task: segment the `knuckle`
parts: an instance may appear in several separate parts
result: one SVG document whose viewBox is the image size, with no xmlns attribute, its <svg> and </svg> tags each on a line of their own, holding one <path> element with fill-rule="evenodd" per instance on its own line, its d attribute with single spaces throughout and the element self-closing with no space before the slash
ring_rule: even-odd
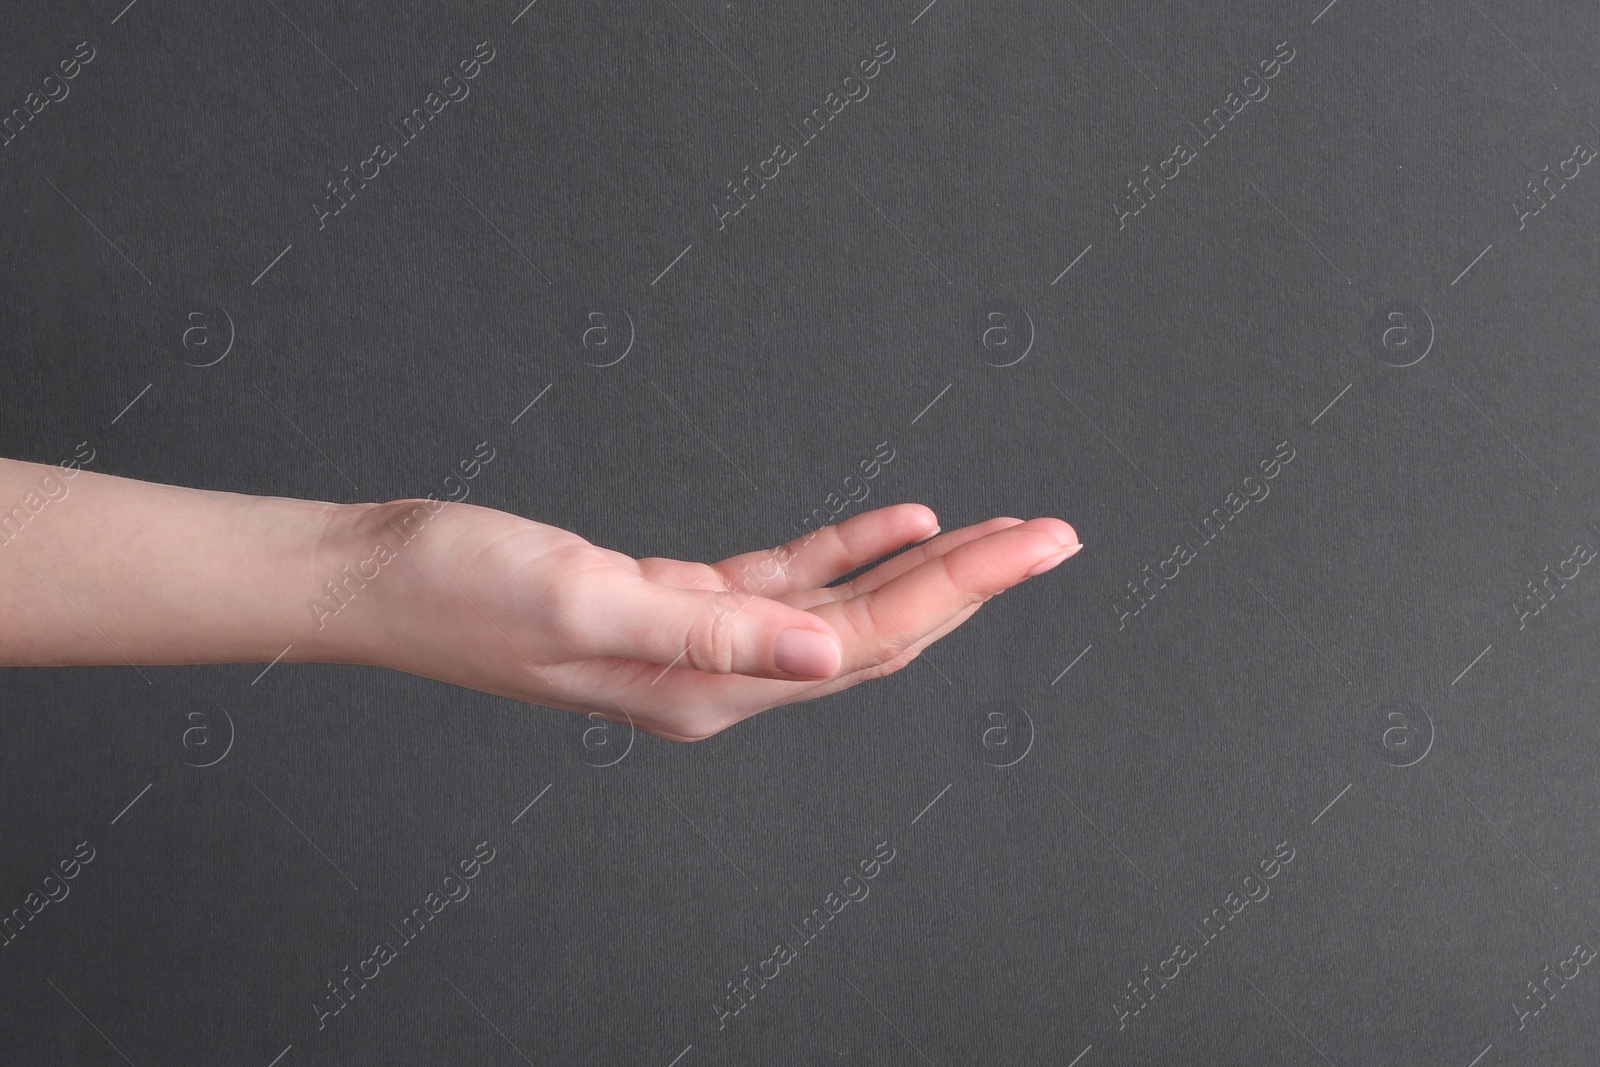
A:
<svg viewBox="0 0 1600 1067">
<path fill-rule="evenodd" d="M 912 648 L 906 648 L 888 658 L 883 662 L 870 669 L 869 677 L 875 680 L 890 676 L 902 670 L 917 658 L 920 653 Z"/>
<path fill-rule="evenodd" d="M 880 664 L 894 658 L 910 643 L 882 612 L 864 596 L 855 598 L 845 603 L 849 629 L 857 638 L 855 645 L 868 664 Z"/>
<path fill-rule="evenodd" d="M 898 635 L 880 635 L 874 646 L 874 659 L 881 663 L 888 663 L 893 661 L 902 655 L 907 646 L 907 641 Z"/>
<path fill-rule="evenodd" d="M 736 628 L 728 622 L 729 616 L 717 610 L 715 598 L 708 598 L 703 607 L 694 610 L 684 630 L 687 648 L 685 659 L 694 669 L 709 673 L 727 674 L 733 671 L 737 639 Z"/>
<path fill-rule="evenodd" d="M 794 581 L 792 570 L 794 557 L 781 548 L 774 548 L 753 569 L 753 582 L 748 579 L 741 581 L 739 589 L 750 595 L 765 595 L 770 588 L 785 589 L 790 588 Z"/>
<path fill-rule="evenodd" d="M 846 559 L 850 557 L 851 547 L 842 525 L 836 524 L 825 528 L 822 532 L 827 541 L 826 550 L 832 557 Z"/>
<path fill-rule="evenodd" d="M 961 581 L 955 572 L 951 559 L 951 554 L 948 553 L 939 557 L 942 573 L 950 588 L 959 594 L 964 607 L 980 605 L 990 598 L 993 594 L 978 590 L 971 590 L 964 588 Z"/>
</svg>

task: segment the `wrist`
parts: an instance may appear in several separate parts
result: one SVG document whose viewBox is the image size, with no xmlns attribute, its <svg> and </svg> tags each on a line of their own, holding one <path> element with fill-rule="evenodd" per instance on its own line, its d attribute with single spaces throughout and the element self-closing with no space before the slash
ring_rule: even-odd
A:
<svg viewBox="0 0 1600 1067">
<path fill-rule="evenodd" d="M 394 507 L 391 503 L 322 504 L 326 510 L 318 518 L 313 547 L 306 555 L 310 565 L 303 568 L 295 622 L 309 661 L 383 666 L 388 641 L 385 631 L 403 609 L 394 596 L 386 596 L 385 564 L 392 561 L 392 552 L 382 551 L 395 539 L 386 526 Z"/>
</svg>

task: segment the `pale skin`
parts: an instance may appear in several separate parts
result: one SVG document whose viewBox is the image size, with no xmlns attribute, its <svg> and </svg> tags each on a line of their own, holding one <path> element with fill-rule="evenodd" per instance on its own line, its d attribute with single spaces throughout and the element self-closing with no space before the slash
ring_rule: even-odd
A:
<svg viewBox="0 0 1600 1067">
<path fill-rule="evenodd" d="M 86 470 L 0 459 L 0 666 L 116 665 L 319 662 L 382 666 L 534 704 L 631 723 L 641 730 L 673 741 L 700 741 L 764 710 L 819 697 L 898 671 L 998 594 L 1061 563 L 1082 548 L 1073 527 L 1056 518 L 997 518 L 941 534 L 931 509 L 911 502 L 868 511 L 786 544 L 709 564 L 654 557 L 635 559 L 556 527 L 477 505 L 418 500 L 346 504 L 208 491 L 133 480 Z M 828 584 L 910 544 L 916 546 L 837 586 Z M 373 559 L 380 542 L 393 550 L 386 560 Z"/>
</svg>

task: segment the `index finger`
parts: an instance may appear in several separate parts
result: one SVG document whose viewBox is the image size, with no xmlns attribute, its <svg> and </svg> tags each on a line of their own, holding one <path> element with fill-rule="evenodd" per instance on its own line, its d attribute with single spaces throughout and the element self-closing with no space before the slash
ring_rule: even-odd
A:
<svg viewBox="0 0 1600 1067">
<path fill-rule="evenodd" d="M 1041 518 L 1001 530 L 953 548 L 884 583 L 875 590 L 810 609 L 832 625 L 841 640 L 842 653 L 840 675 L 884 663 L 968 610 L 1075 553 L 1082 547 L 1073 528 L 1059 519 Z"/>
<path fill-rule="evenodd" d="M 820 587 L 909 544 L 931 536 L 938 528 L 938 520 L 929 507 L 914 503 L 902 503 L 862 513 L 833 526 L 820 528 L 775 548 L 746 553 L 711 564 L 712 569 L 734 589 L 771 599 L 793 592 Z"/>
</svg>

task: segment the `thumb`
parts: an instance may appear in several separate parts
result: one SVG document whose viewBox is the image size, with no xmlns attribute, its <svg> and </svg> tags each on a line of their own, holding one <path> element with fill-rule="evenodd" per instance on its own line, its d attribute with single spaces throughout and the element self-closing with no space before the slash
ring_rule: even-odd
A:
<svg viewBox="0 0 1600 1067">
<path fill-rule="evenodd" d="M 737 674 L 768 678 L 817 680 L 836 676 L 842 661 L 841 642 L 831 626 L 815 614 L 771 600 L 742 593 L 695 590 L 661 585 L 641 577 L 626 576 L 584 605 L 582 630 L 577 642 L 581 654 L 635 659 L 718 674 Z"/>
</svg>

